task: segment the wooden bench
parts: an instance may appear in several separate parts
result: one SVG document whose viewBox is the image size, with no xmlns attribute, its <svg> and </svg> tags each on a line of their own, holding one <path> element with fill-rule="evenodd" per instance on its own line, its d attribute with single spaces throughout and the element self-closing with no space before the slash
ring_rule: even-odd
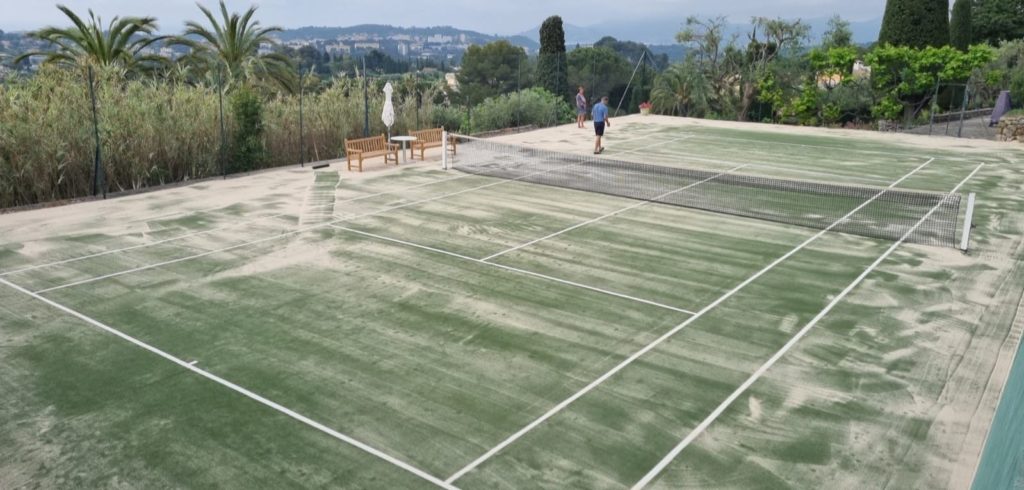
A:
<svg viewBox="0 0 1024 490">
<path fill-rule="evenodd" d="M 442 147 L 443 127 L 410 132 L 410 136 L 414 136 L 418 139 L 412 142 L 412 158 L 415 159 L 415 154 L 417 150 L 420 152 L 421 160 L 425 160 L 425 150 L 429 148 Z M 449 135 L 449 141 L 448 150 L 452 155 L 456 155 L 456 139 L 453 135 Z"/>
<path fill-rule="evenodd" d="M 366 138 L 345 140 L 345 151 L 347 159 L 348 171 L 352 171 L 353 158 L 357 159 L 359 172 L 363 172 L 363 159 L 384 155 L 385 159 L 385 165 L 391 162 L 398 166 L 398 154 L 400 149 L 400 145 L 388 143 L 384 135 Z"/>
</svg>

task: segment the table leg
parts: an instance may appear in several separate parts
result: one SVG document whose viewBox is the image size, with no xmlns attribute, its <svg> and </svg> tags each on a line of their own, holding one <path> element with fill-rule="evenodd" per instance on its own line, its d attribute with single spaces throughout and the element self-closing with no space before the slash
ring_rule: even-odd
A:
<svg viewBox="0 0 1024 490">
<path fill-rule="evenodd" d="M 406 141 L 402 141 L 402 148 L 403 164 L 407 163 L 407 152 L 406 154 L 407 147 L 407 143 Z"/>
</svg>

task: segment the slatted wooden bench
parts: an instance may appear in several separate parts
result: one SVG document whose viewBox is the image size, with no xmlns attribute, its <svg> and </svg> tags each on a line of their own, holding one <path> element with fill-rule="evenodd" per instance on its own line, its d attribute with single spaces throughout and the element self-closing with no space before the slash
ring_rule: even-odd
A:
<svg viewBox="0 0 1024 490">
<path fill-rule="evenodd" d="M 421 160 L 425 160 L 425 150 L 429 148 L 442 147 L 443 127 L 410 132 L 410 136 L 414 136 L 418 139 L 412 142 L 412 158 L 415 159 L 415 154 L 417 150 L 420 152 Z M 456 154 L 456 140 L 454 136 L 450 134 L 449 141 L 448 150 L 452 155 Z"/>
<path fill-rule="evenodd" d="M 357 160 L 359 172 L 363 172 L 363 159 L 381 156 L 385 156 L 385 165 L 392 162 L 398 166 L 398 154 L 401 147 L 396 144 L 388 143 L 384 135 L 383 135 L 366 138 L 345 140 L 345 151 L 347 159 L 348 170 L 352 171 L 353 159 Z"/>
</svg>

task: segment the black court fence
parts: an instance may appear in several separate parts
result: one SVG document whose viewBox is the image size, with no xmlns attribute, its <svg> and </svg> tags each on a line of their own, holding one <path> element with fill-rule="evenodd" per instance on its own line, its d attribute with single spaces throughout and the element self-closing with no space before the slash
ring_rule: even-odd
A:
<svg viewBox="0 0 1024 490">
<path fill-rule="evenodd" d="M 605 48 L 584 47 L 565 53 L 539 56 L 514 47 L 513 55 L 487 55 L 477 60 L 486 78 L 472 79 L 465 65 L 443 69 L 415 69 L 412 62 L 408 73 L 385 74 L 367 70 L 330 77 L 304 66 L 298 86 L 286 91 L 270 82 L 236 82 L 217 70 L 202 74 L 172 72 L 158 76 L 136 75 L 113 69 L 43 67 L 38 73 L 0 80 L 0 209 L 114 193 L 293 164 L 343 158 L 345 139 L 390 133 L 381 118 L 385 100 L 383 85 L 391 82 L 396 117 L 390 135 L 432 127 L 473 134 L 526 126 L 540 128 L 573 122 L 576 86 L 583 85 L 588 92 L 588 109 L 601 94 L 611 96 L 613 108 L 622 103 L 622 113 L 634 112 L 654 76 L 646 61 L 631 62 Z"/>
<path fill-rule="evenodd" d="M 129 76 L 120 71 L 87 68 L 67 69 L 48 67 L 33 75 L 0 82 L 0 209 L 99 195 L 275 167 L 343 157 L 344 139 L 383 134 L 389 130 L 380 119 L 384 104 L 383 84 L 391 80 L 396 118 L 390 133 L 403 134 L 432 125 L 438 83 L 412 79 L 342 78 L 326 82 L 306 74 L 302 88 L 291 93 L 272 86 L 231 83 L 215 72 L 199 80 L 158 79 Z"/>
</svg>

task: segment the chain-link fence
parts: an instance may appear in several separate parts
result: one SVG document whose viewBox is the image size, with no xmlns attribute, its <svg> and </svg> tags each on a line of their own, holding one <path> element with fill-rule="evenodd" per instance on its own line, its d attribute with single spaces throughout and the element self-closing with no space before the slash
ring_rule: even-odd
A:
<svg viewBox="0 0 1024 490">
<path fill-rule="evenodd" d="M 594 103 L 608 96 L 613 115 L 635 113 L 648 98 L 658 72 L 647 53 L 640 53 L 633 59 L 604 46 L 581 46 L 559 53 L 531 53 L 505 42 L 471 47 L 464 55 L 440 61 L 396 60 L 381 55 L 330 59 L 330 68 L 300 58 L 296 87 L 286 90 L 258 80 L 240 81 L 218 70 L 200 74 L 178 69 L 162 74 L 132 74 L 118 69 L 45 67 L 36 73 L 10 77 L 0 83 L 0 208 L 140 189 L 147 187 L 343 157 L 345 139 L 385 134 L 400 135 L 419 128 L 440 127 L 470 135 L 526 127 L 546 127 L 571 123 L 577 118 L 577 90 L 584 89 L 583 112 L 589 116 Z M 392 83 L 396 120 L 389 132 L 381 120 L 384 101 L 383 86 Z"/>
<path fill-rule="evenodd" d="M 131 77 L 116 69 L 64 69 L 48 67 L 31 76 L 8 80 L 0 84 L 0 208 L 135 190 L 147 187 L 275 167 L 344 157 L 344 139 L 387 133 L 381 118 L 384 100 L 382 89 L 387 80 L 379 78 L 340 78 L 324 81 L 306 74 L 302 90 L 290 94 L 261 84 L 227 81 L 214 72 L 200 80 Z M 391 131 L 393 135 L 434 126 L 435 100 L 442 97 L 441 80 L 423 80 L 407 77 L 393 80 L 396 119 Z"/>
</svg>

